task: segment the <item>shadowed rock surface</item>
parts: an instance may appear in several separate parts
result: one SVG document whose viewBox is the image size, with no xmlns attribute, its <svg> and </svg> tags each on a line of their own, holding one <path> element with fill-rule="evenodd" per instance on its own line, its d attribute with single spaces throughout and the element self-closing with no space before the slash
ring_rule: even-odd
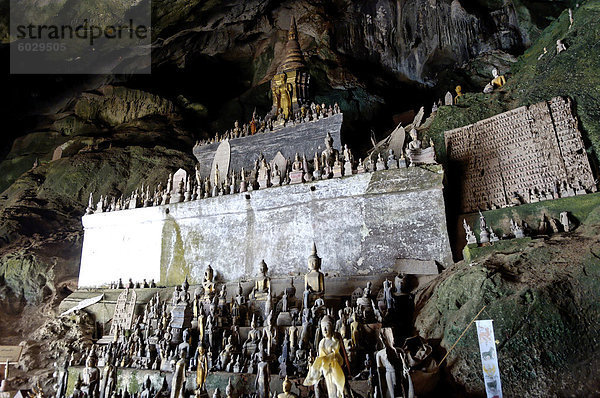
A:
<svg viewBox="0 0 600 398">
<path fill-rule="evenodd" d="M 503 390 L 507 396 L 551 397 L 570 396 L 598 396 L 600 385 L 595 374 L 599 363 L 597 353 L 600 348 L 600 305 L 597 298 L 600 286 L 600 230 L 597 223 L 600 213 L 597 208 L 576 232 L 563 234 L 544 240 L 515 242 L 512 247 L 475 260 L 471 263 L 459 262 L 433 281 L 416 298 L 417 312 L 415 326 L 421 336 L 430 339 L 440 339 L 445 352 L 455 343 L 468 324 L 482 308 L 487 306 L 479 319 L 493 319 Z M 476 333 L 473 325 L 447 357 L 446 371 L 454 382 L 465 387 L 468 394 L 485 395 Z"/>
</svg>

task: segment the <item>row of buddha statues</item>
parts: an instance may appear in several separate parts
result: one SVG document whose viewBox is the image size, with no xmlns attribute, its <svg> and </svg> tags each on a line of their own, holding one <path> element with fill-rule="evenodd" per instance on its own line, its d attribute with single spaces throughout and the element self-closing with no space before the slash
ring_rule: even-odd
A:
<svg viewBox="0 0 600 398">
<path fill-rule="evenodd" d="M 197 166 L 195 180 L 190 176 L 181 179 L 175 189 L 175 181 L 171 173 L 164 188 L 160 182 L 153 193 L 148 185 L 132 192 L 130 196 L 117 198 L 101 195 L 98 202 L 94 202 L 93 193 L 90 193 L 86 214 L 91 214 L 162 205 L 196 200 L 237 193 L 242 193 L 265 188 L 337 178 L 381 170 L 404 168 L 424 164 L 436 164 L 434 143 L 430 140 L 429 145 L 426 149 L 417 137 L 417 131 L 414 129 L 410 131 L 411 140 L 399 159 L 391 148 L 386 158 L 379 153 L 357 161 L 346 144 L 341 152 L 333 147 L 333 137 L 328 133 L 324 140 L 325 148 L 321 153 L 315 153 L 314 158 L 310 159 L 303 155 L 296 153 L 294 160 L 288 159 L 282 163 L 275 160 L 268 162 L 263 154 L 259 155 L 252 169 L 248 173 L 243 167 L 239 173 L 230 172 L 225 179 L 221 179 L 219 168 L 216 164 L 212 177 L 202 177 Z"/>
<path fill-rule="evenodd" d="M 486 210 L 517 206 L 524 204 L 536 203 L 544 201 L 583 195 L 595 191 L 595 187 L 585 187 L 579 180 L 573 183 L 564 180 L 562 181 L 556 181 L 544 187 L 531 187 L 521 192 L 514 192 L 506 198 L 506 203 L 500 203 L 488 202 L 485 204 Z"/>
<path fill-rule="evenodd" d="M 406 352 L 394 343 L 394 337 L 407 335 L 401 329 L 401 315 L 411 307 L 412 299 L 405 275 L 396 275 L 393 282 L 386 278 L 379 292 L 374 292 L 372 283 L 368 281 L 364 288 L 357 287 L 351 297 L 343 299 L 326 295 L 324 274 L 321 270 L 321 260 L 314 245 L 308 260 L 308 271 L 304 277 L 304 293 L 296 300 L 293 282 L 276 295 L 264 260 L 259 266 L 259 272 L 249 293 L 245 295 L 240 283 L 235 294 L 227 294 L 226 283 L 219 287 L 213 267 L 207 266 L 201 285 L 191 294 L 187 280 L 173 291 L 170 300 L 162 300 L 158 292 L 147 302 L 142 313 L 137 316 L 130 330 L 117 329 L 108 344 L 94 344 L 84 353 L 72 353 L 64 367 L 84 365 L 72 398 L 126 398 L 127 392 L 117 391 L 117 369 L 131 368 L 173 373 L 170 385 L 166 381 L 161 394 L 171 398 L 208 397 L 206 381 L 211 372 L 224 372 L 253 375 L 255 398 L 271 398 L 270 385 L 271 375 L 279 375 L 284 380 L 282 398 L 291 397 L 291 383 L 314 391 L 317 396 L 340 398 L 353 396 L 348 380 L 364 380 L 368 385 L 370 396 L 390 397 L 408 397 L 411 384 L 409 369 L 419 354 Z M 149 383 L 135 397 L 144 398 L 160 395 L 158 391 L 150 391 Z M 186 390 L 186 379 L 193 375 L 195 386 L 193 391 Z M 67 397 L 64 388 L 58 388 L 57 398 Z M 226 392 L 226 397 L 236 396 L 234 391 Z"/>
<path fill-rule="evenodd" d="M 239 121 L 235 120 L 233 128 L 226 130 L 223 134 L 216 133 L 214 137 L 202 140 L 196 142 L 194 147 L 198 147 L 221 142 L 227 140 L 250 136 L 263 133 L 271 132 L 281 127 L 289 126 L 319 120 L 342 112 L 337 104 L 326 106 L 324 103 L 320 104 L 311 103 L 310 105 L 305 105 L 299 108 L 297 112 L 289 114 L 286 119 L 284 112 L 279 112 L 277 118 L 262 118 L 257 116 L 254 111 L 250 121 L 240 126 Z"/>
<path fill-rule="evenodd" d="M 489 226 L 483 214 L 479 210 L 479 240 L 476 236 L 471 227 L 467 222 L 466 217 L 463 221 L 463 227 L 465 231 L 466 245 L 477 244 L 492 244 L 503 239 L 519 239 L 528 236 L 546 236 L 553 233 L 564 232 L 569 232 L 573 229 L 568 212 L 561 212 L 558 220 L 544 213 L 537 228 L 530 227 L 526 221 L 516 221 L 510 218 L 510 233 L 505 233 L 499 238 L 492 227 Z"/>
</svg>

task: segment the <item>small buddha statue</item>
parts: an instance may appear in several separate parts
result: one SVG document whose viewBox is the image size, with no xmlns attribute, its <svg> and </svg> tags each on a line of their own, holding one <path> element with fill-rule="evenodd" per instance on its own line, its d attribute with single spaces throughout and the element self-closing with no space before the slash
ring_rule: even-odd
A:
<svg viewBox="0 0 600 398">
<path fill-rule="evenodd" d="M 321 265 L 321 258 L 317 254 L 317 250 L 316 245 L 317 244 L 313 243 L 312 252 L 308 259 L 308 267 L 310 271 L 305 275 L 305 290 L 306 290 L 314 294 L 323 295 L 325 287 L 324 280 L 324 274 L 320 271 Z"/>
<path fill-rule="evenodd" d="M 196 387 L 198 391 L 202 393 L 206 391 L 205 383 L 208 372 L 208 364 L 204 346 L 201 344 L 199 344 L 197 349 L 196 356 L 196 361 L 197 365 L 196 370 Z"/>
<path fill-rule="evenodd" d="M 418 138 L 417 130 L 413 128 L 414 129 L 411 129 L 409 133 L 411 137 L 411 141 L 408 145 L 408 149 L 411 151 L 421 149 L 422 145 L 422 143 Z"/>
<path fill-rule="evenodd" d="M 325 141 L 325 149 L 321 155 L 322 162 L 322 166 L 327 167 L 332 167 L 336 158 L 336 154 L 338 154 L 337 150 L 333 148 L 333 139 L 328 132 Z"/>
<path fill-rule="evenodd" d="M 229 378 L 228 383 L 226 387 L 225 392 L 226 398 L 233 398 L 235 397 L 232 384 L 231 382 L 231 378 Z"/>
<path fill-rule="evenodd" d="M 455 105 L 459 103 L 458 102 L 459 98 L 463 96 L 462 89 L 463 88 L 459 85 L 455 87 L 456 96 L 454 99 L 454 103 Z"/>
<path fill-rule="evenodd" d="M 491 82 L 486 85 L 483 91 L 485 93 L 490 93 L 495 90 L 493 89 L 500 88 L 506 84 L 506 80 L 504 76 L 503 75 L 499 75 L 498 71 L 495 67 L 492 71 L 492 74 L 493 78 Z"/>
<path fill-rule="evenodd" d="M 179 352 L 179 359 L 176 363 L 175 368 L 173 375 L 171 392 L 170 394 L 170 398 L 182 398 L 185 396 L 186 362 L 187 354 L 184 347 Z"/>
<path fill-rule="evenodd" d="M 215 290 L 214 276 L 214 272 L 210 264 L 209 264 L 206 270 L 205 271 L 203 280 L 202 285 L 204 289 L 204 297 L 209 297 L 213 295 Z"/>
<path fill-rule="evenodd" d="M 259 275 L 255 281 L 255 285 L 253 290 L 253 294 L 254 298 L 260 300 L 265 299 L 268 292 L 270 288 L 270 279 L 267 275 L 268 269 L 267 265 L 263 259 L 259 265 Z"/>
<path fill-rule="evenodd" d="M 495 88 L 499 88 L 505 85 L 506 84 L 506 80 L 504 76 L 503 75 L 499 75 L 498 71 L 495 67 L 492 71 L 493 80 L 491 82 L 494 87 Z"/>
<path fill-rule="evenodd" d="M 99 369 L 97 367 L 97 357 L 94 351 L 92 350 L 89 355 L 86 361 L 86 365 L 82 372 L 82 376 L 83 390 L 89 397 L 97 397 L 99 393 L 100 373 Z"/>
<path fill-rule="evenodd" d="M 277 398 L 297 398 L 296 394 L 291 393 L 292 386 L 292 382 L 289 380 L 287 376 L 286 376 L 282 384 L 282 388 L 283 392 L 279 394 L 278 394 Z"/>
<path fill-rule="evenodd" d="M 303 162 L 300 160 L 298 152 L 297 154 L 296 152 L 294 161 L 292 165 L 292 170 L 295 171 L 303 171 Z"/>
</svg>

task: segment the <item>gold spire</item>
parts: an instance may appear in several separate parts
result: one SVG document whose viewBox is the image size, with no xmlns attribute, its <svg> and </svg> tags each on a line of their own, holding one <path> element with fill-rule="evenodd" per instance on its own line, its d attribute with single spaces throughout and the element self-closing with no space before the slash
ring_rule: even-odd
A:
<svg viewBox="0 0 600 398">
<path fill-rule="evenodd" d="M 285 51 L 286 55 L 284 60 L 277 70 L 278 73 L 284 72 L 290 70 L 296 70 L 305 67 L 303 56 L 298 40 L 298 35 L 296 23 L 295 18 L 292 16 L 290 27 L 288 34 L 288 41 L 286 45 Z"/>
</svg>

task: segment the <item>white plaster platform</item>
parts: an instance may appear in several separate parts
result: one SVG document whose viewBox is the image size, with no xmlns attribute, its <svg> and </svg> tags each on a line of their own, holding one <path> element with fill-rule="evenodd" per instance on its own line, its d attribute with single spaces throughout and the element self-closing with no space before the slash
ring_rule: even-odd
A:
<svg viewBox="0 0 600 398">
<path fill-rule="evenodd" d="M 341 178 L 273 188 L 168 205 L 83 216 L 84 238 L 78 287 L 98 287 L 119 279 L 140 281 L 144 278 L 165 285 L 179 284 L 187 275 L 191 283 L 200 283 L 206 266 L 210 263 L 221 281 L 249 280 L 258 273 L 258 263 L 264 258 L 271 276 L 299 275 L 307 272 L 307 258 L 314 240 L 323 261 L 322 271 L 332 276 L 368 275 L 393 271 L 397 258 L 432 260 L 447 266 L 452 260 L 446 225 L 441 166 L 428 169 L 413 167 L 401 169 L 380 171 Z"/>
</svg>

